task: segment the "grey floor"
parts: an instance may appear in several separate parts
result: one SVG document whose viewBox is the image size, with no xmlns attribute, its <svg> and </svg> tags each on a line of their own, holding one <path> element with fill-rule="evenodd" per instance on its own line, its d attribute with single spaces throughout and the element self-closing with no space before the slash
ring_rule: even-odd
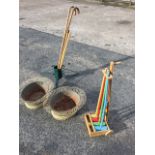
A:
<svg viewBox="0 0 155 155">
<path fill-rule="evenodd" d="M 20 154 L 29 155 L 84 155 L 129 155 L 134 155 L 135 135 L 134 136 L 135 127 L 134 123 L 135 113 L 135 95 L 134 84 L 135 61 L 134 57 L 124 55 L 92 46 L 80 43 L 74 41 L 70 41 L 64 64 L 65 66 L 64 72 L 67 80 L 66 85 L 77 86 L 85 91 L 87 95 L 87 104 L 78 112 L 76 116 L 64 122 L 60 122 L 53 119 L 43 108 L 35 111 L 28 110 L 23 104 L 19 104 L 20 111 L 19 116 L 20 134 L 19 138 L 20 142 Z M 20 88 L 23 83 L 30 78 L 35 77 L 46 77 L 53 80 L 52 73 L 52 65 L 56 64 L 58 57 L 61 40 L 61 38 L 54 35 L 27 28 L 20 28 L 20 53 L 19 57 L 20 63 Z M 114 132 L 112 136 L 105 137 L 89 138 L 83 118 L 84 113 L 95 110 L 102 77 L 101 68 L 108 66 L 111 60 L 122 61 L 122 64 L 115 66 L 114 77 L 112 87 L 112 101 L 110 109 L 110 126 Z"/>
</svg>

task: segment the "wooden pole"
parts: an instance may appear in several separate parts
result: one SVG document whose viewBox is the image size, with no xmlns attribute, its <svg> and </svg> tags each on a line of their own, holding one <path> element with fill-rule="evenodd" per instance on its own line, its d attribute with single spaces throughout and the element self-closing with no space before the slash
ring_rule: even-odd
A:
<svg viewBox="0 0 155 155">
<path fill-rule="evenodd" d="M 64 46 L 67 35 L 67 31 L 69 23 L 69 21 L 71 17 L 71 16 L 73 13 L 72 14 L 74 7 L 70 7 L 67 18 L 67 20 L 65 28 L 64 34 L 61 45 L 59 57 L 57 67 L 58 65 L 58 69 L 60 69 L 61 58 Z"/>
<path fill-rule="evenodd" d="M 61 69 L 63 64 L 64 58 L 66 51 L 70 36 L 70 30 L 69 30 L 71 23 L 73 15 L 76 15 L 77 13 L 79 14 L 80 12 L 78 8 L 77 7 L 73 7 L 73 5 L 69 10 L 69 12 L 67 18 L 66 27 L 64 33 L 64 35 L 61 46 L 60 53 L 57 66 L 58 66 L 58 69 Z"/>
<path fill-rule="evenodd" d="M 68 32 L 67 36 L 64 46 L 62 53 L 60 65 L 60 67 L 61 69 L 64 61 L 64 59 L 66 52 L 69 41 L 71 34 L 69 30 L 69 34 Z"/>
</svg>

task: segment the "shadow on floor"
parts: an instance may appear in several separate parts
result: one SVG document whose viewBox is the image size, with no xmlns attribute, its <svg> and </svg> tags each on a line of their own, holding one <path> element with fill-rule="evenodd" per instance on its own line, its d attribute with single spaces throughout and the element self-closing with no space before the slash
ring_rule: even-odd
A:
<svg viewBox="0 0 155 155">
<path fill-rule="evenodd" d="M 88 0 L 84 0 L 84 2 L 88 3 L 92 3 L 90 2 L 94 3 L 96 1 L 97 4 L 110 6 L 119 7 L 126 8 L 130 8 L 134 9 L 135 7 L 135 2 L 134 2 L 131 0 L 125 0 L 127 1 L 119 0 L 93 0 L 95 1 Z M 68 0 L 71 1 L 78 2 L 80 1 L 78 0 Z M 83 2 L 83 0 L 79 0 L 82 2 Z"/>
<path fill-rule="evenodd" d="M 125 121 L 127 121 L 132 118 L 134 118 L 135 114 L 135 106 L 136 105 L 132 104 L 128 106 L 125 106 L 125 107 L 115 110 L 111 110 L 109 114 L 109 123 L 110 127 L 114 130 L 115 133 L 119 132 L 127 128 L 126 123 L 125 125 Z"/>
<path fill-rule="evenodd" d="M 68 79 L 69 80 L 79 76 L 82 76 L 92 74 L 96 71 L 100 69 L 102 69 L 106 67 L 109 67 L 110 66 L 110 62 L 108 63 L 103 65 L 97 68 L 84 70 L 85 71 L 76 72 L 70 69 L 66 68 L 64 68 L 64 73 L 65 71 L 65 70 L 70 72 L 75 73 L 70 75 L 65 75 L 66 79 Z M 132 56 L 124 56 L 123 58 L 112 60 L 117 62 L 118 61 L 123 62 L 129 59 L 134 59 L 134 57 Z"/>
<path fill-rule="evenodd" d="M 124 8 L 129 7 L 134 8 L 135 6 L 135 2 L 132 2 L 132 0 L 130 1 L 131 0 L 126 1 L 116 0 L 98 0 L 104 5 L 112 6 L 119 7 L 123 7 Z"/>
</svg>

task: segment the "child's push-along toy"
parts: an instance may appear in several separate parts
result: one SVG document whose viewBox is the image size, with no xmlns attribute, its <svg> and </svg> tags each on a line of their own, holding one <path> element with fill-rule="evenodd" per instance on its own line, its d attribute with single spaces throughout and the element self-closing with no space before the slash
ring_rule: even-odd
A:
<svg viewBox="0 0 155 155">
<path fill-rule="evenodd" d="M 76 15 L 80 13 L 80 12 L 79 8 L 73 6 L 71 7 L 70 7 L 67 18 L 66 27 L 64 33 L 63 39 L 62 42 L 59 56 L 57 65 L 53 66 L 54 68 L 55 85 L 56 88 L 58 86 L 58 82 L 60 78 L 61 79 L 63 75 L 62 72 L 62 68 L 66 51 L 69 41 L 71 35 L 70 28 L 71 23 L 73 15 Z"/>
<path fill-rule="evenodd" d="M 89 135 L 90 137 L 94 137 L 103 135 L 107 135 L 111 133 L 112 133 L 112 131 L 109 126 L 108 123 L 108 119 L 109 109 L 111 94 L 111 87 L 112 83 L 113 73 L 114 64 L 118 64 L 120 62 L 111 62 L 110 65 L 110 69 L 106 68 L 101 72 L 103 72 L 103 76 L 100 91 L 97 106 L 96 108 L 96 112 L 92 114 L 89 113 L 84 116 L 85 121 Z"/>
</svg>

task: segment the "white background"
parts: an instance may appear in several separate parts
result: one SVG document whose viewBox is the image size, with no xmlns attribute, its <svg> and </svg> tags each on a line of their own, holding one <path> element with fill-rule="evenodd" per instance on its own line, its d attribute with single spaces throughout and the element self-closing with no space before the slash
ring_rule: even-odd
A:
<svg viewBox="0 0 155 155">
<path fill-rule="evenodd" d="M 135 138 L 136 146 L 136 155 L 155 155 L 155 90 L 155 1 L 153 0 L 141 1 L 143 0 L 136 0 L 136 48 L 135 52 L 136 62 L 136 84 L 135 82 L 136 90 L 136 111 L 136 140 Z M 3 0 L 0 4 L 0 69 L 0 98 L 0 143 L 0 155 L 19 155 L 19 22 L 19 2 L 16 0 L 9 1 L 7 0 Z"/>
</svg>

